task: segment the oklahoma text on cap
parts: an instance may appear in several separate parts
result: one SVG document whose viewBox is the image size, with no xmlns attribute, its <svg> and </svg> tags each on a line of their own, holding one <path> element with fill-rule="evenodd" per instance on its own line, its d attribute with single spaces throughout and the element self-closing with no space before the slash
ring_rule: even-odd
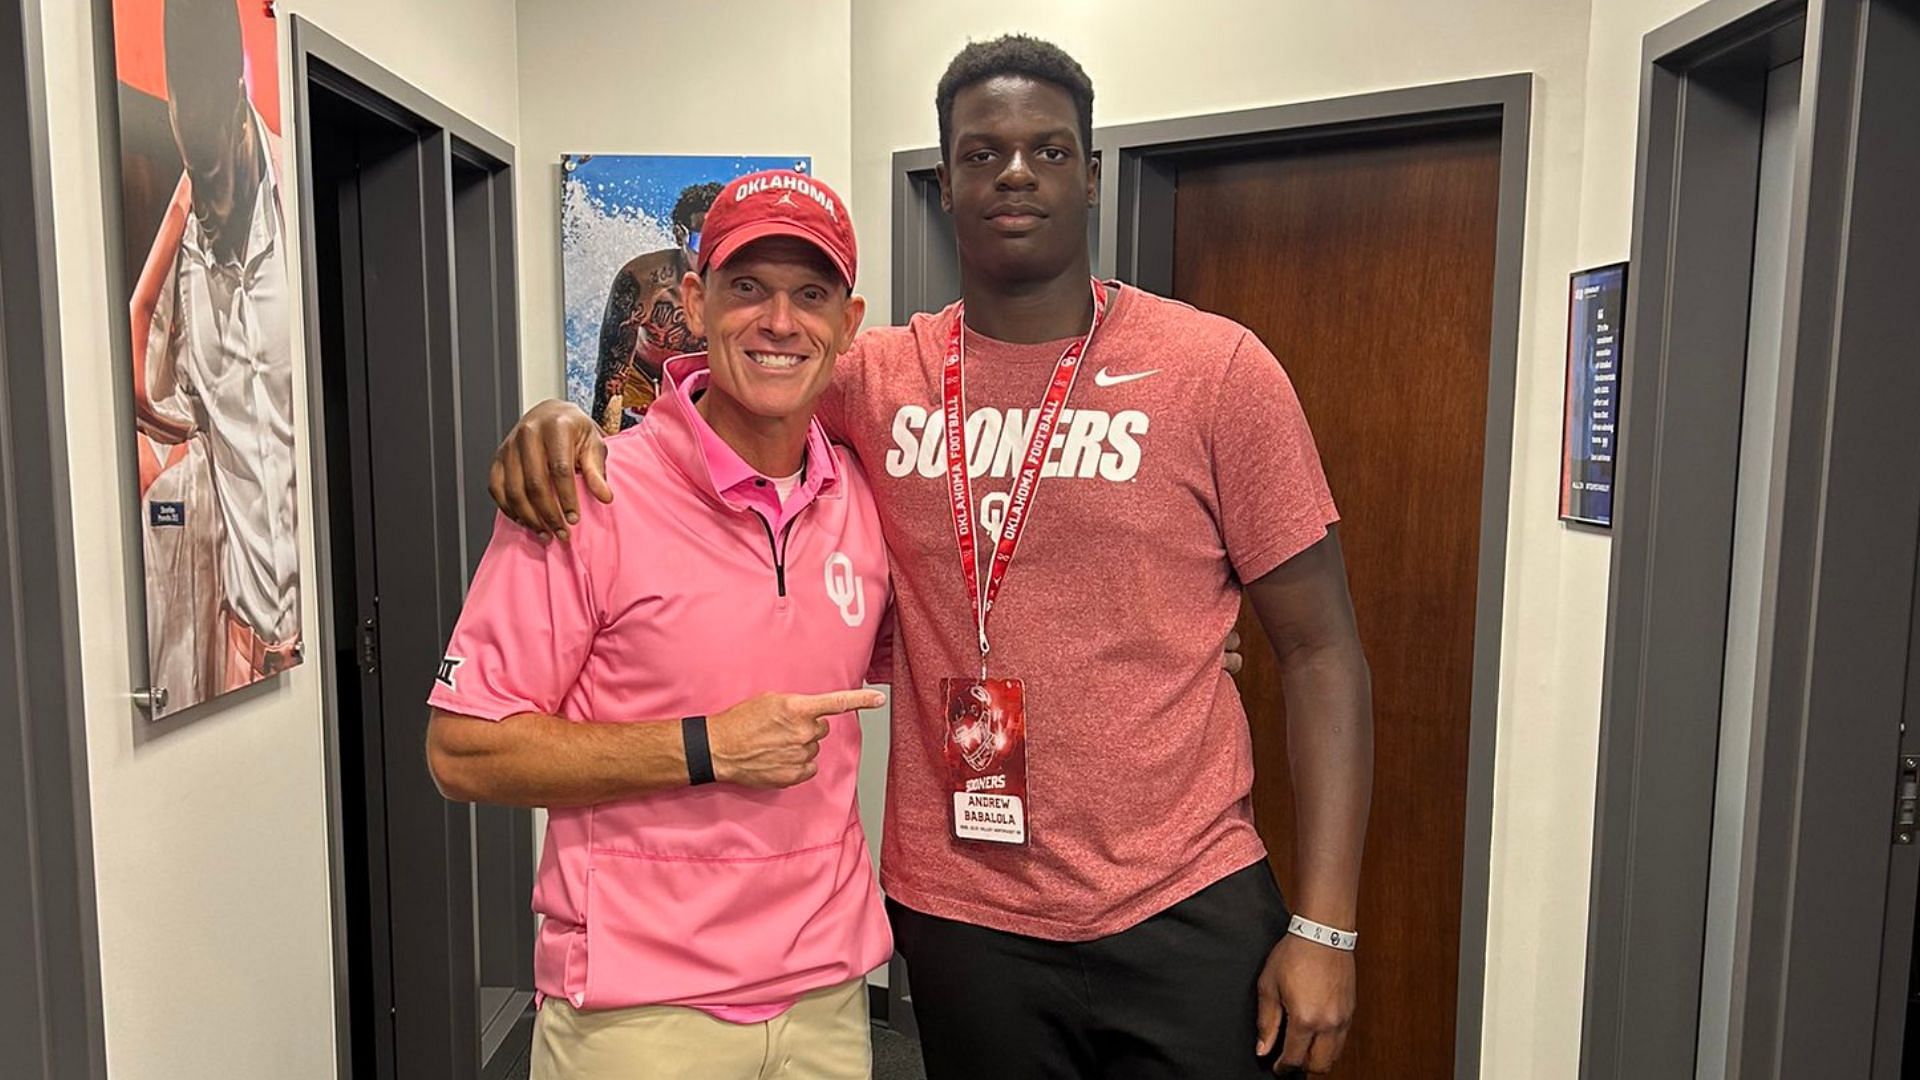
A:
<svg viewBox="0 0 1920 1080">
<path fill-rule="evenodd" d="M 809 242 L 825 253 L 851 289 L 856 277 L 857 249 L 851 221 L 843 201 L 827 185 L 811 177 L 792 171 L 770 171 L 746 175 L 733 180 L 719 193 L 705 219 L 696 269 L 703 273 L 712 265 L 721 265 L 748 242 L 775 236 L 790 236 Z"/>
</svg>

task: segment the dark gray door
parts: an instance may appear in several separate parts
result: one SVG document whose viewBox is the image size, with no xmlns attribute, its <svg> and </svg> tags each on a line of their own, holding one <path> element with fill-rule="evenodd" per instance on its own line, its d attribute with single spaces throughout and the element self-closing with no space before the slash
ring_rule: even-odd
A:
<svg viewBox="0 0 1920 1080">
<path fill-rule="evenodd" d="M 316 352 L 326 500 L 324 521 L 337 771 L 348 1036 L 341 1071 L 356 1077 L 421 1080 L 502 1076 L 525 1057 L 530 1032 L 532 836 L 529 812 L 448 803 L 435 789 L 425 758 L 426 695 L 493 518 L 484 490 L 485 463 L 519 407 L 514 307 L 510 150 L 481 140 L 387 75 L 296 21 L 296 53 L 306 61 L 303 100 L 311 213 Z"/>
<path fill-rule="evenodd" d="M 0 0 L 0 237 L 0 958 L 0 1047 L 5 1047 L 7 1075 L 33 1078 L 104 1077 L 104 1066 L 83 720 L 74 621 L 73 567 L 54 296 L 37 23 L 18 0 Z"/>
<path fill-rule="evenodd" d="M 1742 1004 L 1741 1056 L 1728 1070 L 1743 1076 L 1911 1076 L 1920 1062 L 1898 1063 L 1898 1024 L 1878 1006 L 1905 996 L 1907 979 L 1882 979 L 1885 919 L 1914 917 L 1911 891 L 1895 911 L 1887 910 L 1890 876 L 1897 868 L 1911 881 L 1914 837 L 1896 828 L 1903 731 L 1920 718 L 1910 711 L 1917 551 L 1920 547 L 1920 477 L 1913 440 L 1920 390 L 1913 320 L 1912 262 L 1920 237 L 1912 196 L 1920 189 L 1920 5 L 1908 0 L 1838 0 L 1815 5 L 1820 30 L 1806 48 L 1815 94 L 1806 110 L 1812 146 L 1806 229 L 1783 467 L 1780 572 L 1764 698 L 1768 714 L 1756 812 L 1748 997 Z"/>
<path fill-rule="evenodd" d="M 462 586 L 470 579 L 491 536 L 497 510 L 483 491 L 494 447 L 519 416 L 516 297 L 514 292 L 513 193 L 510 173 L 455 141 L 451 151 L 455 314 L 457 321 L 461 530 L 463 534 Z M 531 889 L 532 883 L 533 819 L 529 811 L 499 806 L 474 806 L 473 812 L 473 876 L 482 1061 L 494 1061 L 525 1039 L 515 1027 L 524 1017 L 533 981 Z"/>
<path fill-rule="evenodd" d="M 352 898 L 353 924 L 360 930 L 355 983 L 365 1008 L 355 1010 L 355 1057 L 369 1076 L 473 1076 L 478 1070 L 477 1008 L 460 1007 L 472 963 L 471 903 L 455 907 L 470 845 L 469 821 L 434 791 L 423 756 L 424 700 L 438 646 L 457 609 L 462 581 L 456 486 L 435 479 L 449 464 L 452 433 L 446 278 L 432 273 L 424 253 L 446 249 L 444 191 L 430 187 L 432 148 L 409 126 L 393 122 L 337 92 L 314 91 L 311 108 L 323 323 L 320 356 L 326 384 L 335 634 L 342 744 L 349 763 L 344 786 L 355 857 L 345 869 L 365 882 Z"/>
<path fill-rule="evenodd" d="M 1920 394 L 1910 321 L 1910 258 L 1920 236 L 1910 197 L 1920 182 L 1920 23 L 1913 0 L 1712 0 L 1647 37 L 1616 511 L 1581 1074 L 1847 1078 L 1900 1075 L 1916 858 L 1897 800 L 1917 772 L 1906 765 L 1902 714 L 1911 715 L 1920 485 L 1910 439 Z M 1789 168 L 1769 167 L 1768 146 L 1787 94 L 1799 99 Z M 1780 266 L 1771 269 L 1769 183 L 1785 183 L 1788 219 Z M 1764 318 L 1777 320 L 1777 349 L 1760 341 Z"/>
</svg>

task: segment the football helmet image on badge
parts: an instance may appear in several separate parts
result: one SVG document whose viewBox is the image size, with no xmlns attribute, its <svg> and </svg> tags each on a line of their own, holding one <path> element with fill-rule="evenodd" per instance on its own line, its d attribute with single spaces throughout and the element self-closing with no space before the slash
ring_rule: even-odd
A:
<svg viewBox="0 0 1920 1080">
<path fill-rule="evenodd" d="M 952 720 L 952 737 L 967 765 L 976 772 L 984 772 L 1007 747 L 1008 727 L 1005 714 L 993 701 L 986 687 L 975 684 L 967 687 L 967 698 L 961 710 Z"/>
</svg>

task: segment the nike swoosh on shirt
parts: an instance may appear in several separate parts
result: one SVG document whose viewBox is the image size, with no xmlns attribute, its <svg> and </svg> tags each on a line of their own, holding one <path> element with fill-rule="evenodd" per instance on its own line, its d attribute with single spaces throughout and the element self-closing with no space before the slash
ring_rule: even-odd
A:
<svg viewBox="0 0 1920 1080">
<path fill-rule="evenodd" d="M 1159 373 L 1160 369 L 1156 369 L 1121 375 L 1112 375 L 1103 367 L 1096 372 L 1094 379 L 1097 386 L 1104 387 L 1110 387 L 1138 380 Z"/>
</svg>

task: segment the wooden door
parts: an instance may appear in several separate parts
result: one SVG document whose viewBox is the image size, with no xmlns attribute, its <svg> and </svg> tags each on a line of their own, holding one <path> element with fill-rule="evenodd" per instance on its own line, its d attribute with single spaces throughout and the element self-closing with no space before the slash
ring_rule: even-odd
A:
<svg viewBox="0 0 1920 1080">
<path fill-rule="evenodd" d="M 1373 671 L 1377 750 L 1374 795 L 1360 905 L 1359 1010 L 1339 1076 L 1372 1079 L 1450 1076 L 1454 1059 L 1468 747 L 1499 166 L 1498 130 L 1489 128 L 1329 142 L 1211 159 L 1181 167 L 1177 175 L 1174 291 L 1179 298 L 1243 322 L 1261 337 L 1286 367 L 1304 404 L 1342 517 L 1340 528 L 1360 630 Z M 1249 646 L 1240 685 L 1254 727 L 1256 816 L 1284 890 L 1291 883 L 1293 813 L 1277 666 L 1257 623 L 1244 610 L 1240 626 Z"/>
</svg>

